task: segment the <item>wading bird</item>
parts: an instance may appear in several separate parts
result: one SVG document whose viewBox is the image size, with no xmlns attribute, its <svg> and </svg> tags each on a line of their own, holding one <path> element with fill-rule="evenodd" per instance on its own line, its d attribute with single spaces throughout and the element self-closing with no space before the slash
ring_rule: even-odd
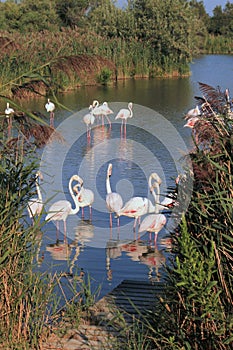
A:
<svg viewBox="0 0 233 350">
<path fill-rule="evenodd" d="M 48 97 L 47 103 L 45 104 L 45 108 L 48 113 L 50 113 L 50 126 L 53 127 L 54 127 L 54 116 L 55 104 L 53 102 L 52 103 Z"/>
<path fill-rule="evenodd" d="M 123 205 L 123 201 L 121 195 L 115 192 L 112 192 L 110 182 L 110 178 L 112 174 L 112 165 L 110 162 L 107 169 L 106 184 L 106 189 L 107 193 L 106 198 L 106 205 L 108 210 L 110 214 L 110 227 L 112 227 L 112 213 L 118 213 L 121 209 Z M 119 228 L 120 223 L 119 220 L 119 216 L 117 219 L 117 224 Z"/>
<path fill-rule="evenodd" d="M 92 190 L 84 188 L 83 183 L 84 183 L 83 179 L 79 176 L 78 175 L 79 180 L 78 181 L 79 183 L 73 187 L 74 192 L 77 193 L 77 198 L 79 205 L 82 209 L 82 217 L 84 217 L 84 207 L 89 206 L 89 210 L 90 220 L 92 216 L 92 205 L 94 201 L 94 194 Z"/>
<path fill-rule="evenodd" d="M 8 102 L 7 101 L 7 106 L 5 110 L 5 114 L 7 119 L 8 127 L 8 139 L 11 135 L 12 121 L 12 114 L 14 113 L 14 109 L 10 107 Z"/>
<path fill-rule="evenodd" d="M 164 214 L 159 214 L 159 210 L 160 184 L 162 182 L 155 181 L 152 185 L 150 189 L 154 198 L 155 202 L 155 210 L 154 214 L 147 215 L 143 220 L 140 225 L 138 233 L 146 232 L 145 231 L 150 233 L 150 242 L 151 240 L 151 234 L 153 231 L 155 235 L 154 238 L 154 244 L 156 244 L 158 232 L 163 228 L 166 223 L 166 218 Z M 157 194 L 155 194 L 155 187 L 157 191 Z"/>
<path fill-rule="evenodd" d="M 28 205 L 27 208 L 29 216 L 32 220 L 33 224 L 34 222 L 34 217 L 40 215 L 43 209 L 42 195 L 41 192 L 40 188 L 39 179 L 42 180 L 43 180 L 43 176 L 42 176 L 41 172 L 38 171 L 36 174 L 36 179 L 35 181 L 37 193 L 37 198 L 33 198 L 28 201 Z"/>
<path fill-rule="evenodd" d="M 83 120 L 86 125 L 87 134 L 87 138 L 89 139 L 91 135 L 91 126 L 94 124 L 95 120 L 95 116 L 93 114 L 93 105 L 90 105 L 89 108 L 89 113 L 85 115 L 84 114 Z"/>
<path fill-rule="evenodd" d="M 124 134 L 126 137 L 126 129 L 127 119 L 133 117 L 133 113 L 132 109 L 133 105 L 132 102 L 129 102 L 128 107 L 128 109 L 124 108 L 119 111 L 115 118 L 115 120 L 120 119 L 122 120 L 121 127 L 121 136 L 124 128 Z"/>
<path fill-rule="evenodd" d="M 64 226 L 64 231 L 65 241 L 66 239 L 66 234 L 67 230 L 66 225 L 66 220 L 68 216 L 69 215 L 73 215 L 77 214 L 80 209 L 78 199 L 73 192 L 72 187 L 72 182 L 75 181 L 79 182 L 79 177 L 78 175 L 74 175 L 70 178 L 69 183 L 69 191 L 73 200 L 75 204 L 75 208 L 73 210 L 71 203 L 67 200 L 60 200 L 51 205 L 49 209 L 48 213 L 45 219 L 47 221 L 52 221 L 50 220 L 56 221 L 57 227 L 57 233 L 58 235 L 59 227 L 59 221 L 63 220 Z"/>
</svg>

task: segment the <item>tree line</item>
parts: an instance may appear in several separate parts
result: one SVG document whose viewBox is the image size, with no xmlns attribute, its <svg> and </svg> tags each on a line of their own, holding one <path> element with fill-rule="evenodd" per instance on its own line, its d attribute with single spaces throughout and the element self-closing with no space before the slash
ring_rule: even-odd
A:
<svg viewBox="0 0 233 350">
<path fill-rule="evenodd" d="M 116 76 L 120 70 L 122 76 L 134 76 L 183 75 L 189 73 L 189 64 L 194 56 L 200 53 L 232 53 L 233 19 L 233 5 L 228 1 L 223 10 L 221 6 L 216 6 L 212 17 L 206 13 L 203 1 L 191 0 L 128 0 L 127 5 L 124 9 L 117 7 L 115 0 L 28 0 L 16 1 L 8 0 L 0 4 L 0 37 L 16 35 L 24 37 L 20 42 L 24 42 L 26 37 L 33 33 L 34 38 L 37 32 L 40 39 L 42 34 L 46 33 L 47 42 L 49 42 L 49 33 L 51 33 L 51 44 L 54 48 L 53 40 L 61 41 L 64 36 L 64 31 L 75 38 L 70 54 L 83 54 L 97 55 L 107 58 L 117 66 Z M 3 47 L 0 41 L 0 47 L 5 51 L 5 40 Z M 47 53 L 49 48 L 46 43 Z"/>
</svg>

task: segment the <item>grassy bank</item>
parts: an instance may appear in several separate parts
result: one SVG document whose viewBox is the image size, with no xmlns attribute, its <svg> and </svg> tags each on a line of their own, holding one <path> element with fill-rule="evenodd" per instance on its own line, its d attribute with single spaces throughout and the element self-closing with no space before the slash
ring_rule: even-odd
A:
<svg viewBox="0 0 233 350">
<path fill-rule="evenodd" d="M 79 29 L 71 29 L 67 28 L 57 33 L 46 31 L 42 33 L 33 33 L 27 34 L 0 32 L 0 39 L 1 52 L 0 79 L 1 93 L 9 96 L 24 97 L 29 96 L 33 93 L 46 94 L 51 90 L 55 92 L 74 89 L 81 85 L 105 84 L 113 82 L 117 79 L 139 77 L 172 76 L 177 76 L 184 75 L 189 73 L 189 68 L 187 64 L 174 65 L 171 61 L 158 62 L 153 58 L 151 49 L 145 44 L 136 41 L 132 41 L 127 43 L 119 38 L 108 39 L 89 32 L 85 33 Z"/>
</svg>

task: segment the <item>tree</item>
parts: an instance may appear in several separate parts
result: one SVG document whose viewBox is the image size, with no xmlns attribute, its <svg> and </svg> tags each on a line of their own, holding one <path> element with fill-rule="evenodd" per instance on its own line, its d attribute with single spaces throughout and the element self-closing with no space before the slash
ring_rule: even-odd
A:
<svg viewBox="0 0 233 350">
<path fill-rule="evenodd" d="M 56 0 L 56 10 L 59 17 L 63 25 L 66 26 L 73 28 L 76 26 L 83 27 L 86 23 L 86 14 L 88 10 L 90 5 L 90 1 L 86 0 Z"/>
</svg>

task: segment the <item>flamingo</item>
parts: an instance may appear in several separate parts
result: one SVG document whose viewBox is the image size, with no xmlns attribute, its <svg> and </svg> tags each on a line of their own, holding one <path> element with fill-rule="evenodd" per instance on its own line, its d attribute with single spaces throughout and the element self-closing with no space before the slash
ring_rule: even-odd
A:
<svg viewBox="0 0 233 350">
<path fill-rule="evenodd" d="M 11 133 L 12 121 L 11 116 L 14 112 L 14 109 L 10 107 L 8 102 L 7 101 L 7 106 L 5 110 L 5 114 L 7 119 L 8 127 L 8 138 L 9 138 Z"/>
<path fill-rule="evenodd" d="M 159 211 L 159 202 L 160 190 L 160 186 L 159 182 L 155 181 L 152 185 L 150 189 L 154 198 L 155 202 L 155 213 L 153 214 L 147 215 L 143 220 L 139 228 L 139 233 L 146 232 L 144 231 L 150 232 L 150 241 L 151 239 L 151 234 L 153 231 L 155 235 L 154 238 L 154 243 L 156 244 L 158 232 L 163 228 L 166 223 L 166 218 L 164 214 L 160 214 Z M 157 190 L 157 194 L 155 194 L 154 188 L 158 189 Z"/>
<path fill-rule="evenodd" d="M 38 171 L 36 174 L 36 181 L 35 181 L 37 193 L 37 198 L 30 199 L 27 207 L 29 216 L 32 220 L 34 224 L 34 218 L 37 214 L 38 216 L 41 214 L 43 207 L 42 196 L 38 179 L 43 180 L 43 176 L 42 176 L 41 172 Z"/>
<path fill-rule="evenodd" d="M 50 126 L 53 127 L 54 127 L 54 114 L 55 106 L 53 102 L 52 103 L 48 97 L 47 103 L 45 104 L 45 108 L 48 113 L 50 113 Z"/>
<path fill-rule="evenodd" d="M 150 213 L 154 212 L 155 208 L 151 201 L 148 198 L 144 197 L 140 197 L 136 196 L 127 201 L 123 208 L 119 211 L 117 213 L 118 216 L 126 216 L 132 218 L 134 218 L 134 224 L 133 228 L 135 232 L 137 221 L 140 225 L 140 217 L 148 213 Z M 156 173 L 152 173 L 149 178 L 149 184 L 150 184 L 153 178 L 157 181 L 161 181 L 157 174 Z"/>
<path fill-rule="evenodd" d="M 94 192 L 89 189 L 84 188 L 83 185 L 83 179 L 79 176 L 78 175 L 79 180 L 77 181 L 80 183 L 76 184 L 73 189 L 77 194 L 76 198 L 77 197 L 79 205 L 82 209 L 82 217 L 84 217 L 84 207 L 89 206 L 90 217 L 91 219 L 92 213 L 92 205 L 94 201 Z"/>
<path fill-rule="evenodd" d="M 87 133 L 87 138 L 90 138 L 91 134 L 91 126 L 94 124 L 95 120 L 95 116 L 93 114 L 93 109 L 94 109 L 93 105 L 91 105 L 89 106 L 89 110 L 90 112 L 88 114 L 84 115 L 83 120 L 86 125 Z"/>
<path fill-rule="evenodd" d="M 111 122 L 108 116 L 109 114 L 113 114 L 113 112 L 109 107 L 107 102 L 103 102 L 103 104 L 101 105 L 98 104 L 100 103 L 96 100 L 94 100 L 92 106 L 94 106 L 93 112 L 94 116 L 101 116 L 102 118 L 102 125 L 104 125 L 104 117 L 106 117 L 110 126 L 111 126 Z"/>
<path fill-rule="evenodd" d="M 133 106 L 132 102 L 129 102 L 128 105 L 128 109 L 126 109 L 124 108 L 119 111 L 115 118 L 115 120 L 120 119 L 122 120 L 121 129 L 121 135 L 123 130 L 123 124 L 124 126 L 124 133 L 126 136 L 126 128 L 127 120 L 128 118 L 132 118 L 133 114 L 132 108 Z"/>
<path fill-rule="evenodd" d="M 57 233 L 59 229 L 59 221 L 63 220 L 64 226 L 64 234 L 66 239 L 66 230 L 67 232 L 66 225 L 66 220 L 68 216 L 69 215 L 73 215 L 77 214 L 80 208 L 79 204 L 78 199 L 73 192 L 72 187 L 72 182 L 75 181 L 79 181 L 79 177 L 78 175 L 74 175 L 70 178 L 69 183 L 69 191 L 75 204 L 75 208 L 73 210 L 71 203 L 67 200 L 60 200 L 51 205 L 49 209 L 48 213 L 45 219 L 46 221 L 50 221 L 53 220 L 57 222 Z"/>
<path fill-rule="evenodd" d="M 193 117 L 189 118 L 187 122 L 184 126 L 184 127 L 188 127 L 192 129 L 194 128 L 195 123 L 199 121 L 200 119 L 197 117 Z"/>
<path fill-rule="evenodd" d="M 191 109 L 186 113 L 185 118 L 186 120 L 193 117 L 197 117 L 201 115 L 201 112 L 198 105 L 196 105 L 196 107 L 192 109 Z"/>
<path fill-rule="evenodd" d="M 107 193 L 106 198 L 106 205 L 108 210 L 110 214 L 110 227 L 112 227 L 112 214 L 113 212 L 118 213 L 121 209 L 123 205 L 123 201 L 121 195 L 115 192 L 112 192 L 110 182 L 110 178 L 112 174 L 112 165 L 110 162 L 107 169 L 106 184 L 106 189 Z M 120 223 L 119 221 L 119 217 L 117 217 L 117 222 L 118 228 Z"/>
<path fill-rule="evenodd" d="M 169 197 L 165 197 L 161 203 L 160 200 L 159 195 L 157 198 L 157 202 L 158 210 L 160 211 L 166 209 L 168 209 L 173 207 L 178 204 L 177 203 L 173 198 Z M 158 175 L 156 172 L 150 174 L 148 182 L 150 190 L 152 187 L 153 189 L 152 180 L 157 181 L 158 185 L 161 185 L 162 181 Z M 154 205 L 154 209 L 155 211 L 155 207 Z"/>
</svg>

